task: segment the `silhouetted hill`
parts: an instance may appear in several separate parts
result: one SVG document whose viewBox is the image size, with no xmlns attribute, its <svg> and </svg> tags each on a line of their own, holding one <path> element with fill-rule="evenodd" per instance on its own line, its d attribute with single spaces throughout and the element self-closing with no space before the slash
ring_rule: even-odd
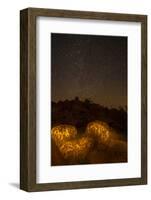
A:
<svg viewBox="0 0 151 200">
<path fill-rule="evenodd" d="M 122 108 L 116 109 L 118 108 L 108 108 L 92 102 L 90 100 L 86 99 L 83 101 L 79 100 L 78 96 L 73 100 L 68 100 L 56 102 L 52 102 L 52 127 L 61 124 L 70 124 L 76 126 L 76 127 L 79 131 L 84 132 L 81 130 L 85 130 L 86 127 L 89 122 L 97 120 L 103 121 L 107 123 L 113 128 L 117 131 L 126 136 L 127 136 L 127 111 L 126 111 Z"/>
</svg>

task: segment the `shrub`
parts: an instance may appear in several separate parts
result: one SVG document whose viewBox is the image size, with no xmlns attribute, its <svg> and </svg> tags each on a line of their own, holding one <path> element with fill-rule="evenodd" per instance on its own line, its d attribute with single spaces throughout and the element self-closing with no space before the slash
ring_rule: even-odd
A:
<svg viewBox="0 0 151 200">
<path fill-rule="evenodd" d="M 51 136 L 53 140 L 54 140 L 57 146 L 60 147 L 60 145 L 62 145 L 65 141 L 70 140 L 76 137 L 77 133 L 77 131 L 75 127 L 71 125 L 67 125 L 63 124 L 65 125 L 59 125 L 53 128 L 52 128 L 51 132 Z"/>
</svg>

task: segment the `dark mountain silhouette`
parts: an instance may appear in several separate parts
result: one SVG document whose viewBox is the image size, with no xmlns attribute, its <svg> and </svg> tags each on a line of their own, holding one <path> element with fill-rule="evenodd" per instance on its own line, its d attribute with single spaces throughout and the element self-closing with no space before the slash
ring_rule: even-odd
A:
<svg viewBox="0 0 151 200">
<path fill-rule="evenodd" d="M 83 101 L 78 98 L 80 97 L 75 97 L 75 99 L 71 100 L 60 101 L 56 102 L 52 102 L 52 114 L 51 112 L 52 118 L 51 123 L 53 127 L 60 124 L 68 124 L 73 125 L 77 128 L 79 132 L 83 133 L 88 123 L 92 121 L 98 120 L 106 122 L 109 126 L 113 128 L 122 135 L 127 137 L 127 110 L 121 107 L 117 108 L 109 108 L 95 103 L 88 99 L 86 99 Z"/>
</svg>

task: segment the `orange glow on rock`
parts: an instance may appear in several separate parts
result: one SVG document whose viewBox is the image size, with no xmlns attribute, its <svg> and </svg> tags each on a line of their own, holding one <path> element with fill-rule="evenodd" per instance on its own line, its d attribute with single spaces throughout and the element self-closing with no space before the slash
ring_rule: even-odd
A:
<svg viewBox="0 0 151 200">
<path fill-rule="evenodd" d="M 91 122 L 87 125 L 85 133 L 83 133 L 78 134 L 77 131 L 76 127 L 75 127 L 71 125 L 62 124 L 52 128 L 51 133 L 51 137 L 53 141 L 56 145 L 60 154 L 60 155 L 63 159 L 64 164 L 68 163 L 69 164 L 80 164 L 88 162 L 91 160 L 95 163 L 101 163 L 120 161 L 126 161 L 127 159 L 127 141 L 122 139 L 121 136 L 106 123 L 101 121 L 93 121 L 95 122 Z"/>
<path fill-rule="evenodd" d="M 59 125 L 57 126 L 53 128 L 52 127 L 51 134 L 52 138 L 55 142 L 58 147 L 64 143 L 65 141 L 70 140 L 75 138 L 77 134 L 77 131 L 75 127 L 71 125 Z"/>
<path fill-rule="evenodd" d="M 87 126 L 86 133 L 90 136 L 98 140 L 102 143 L 107 143 L 111 136 L 111 132 L 110 128 L 107 123 L 99 121 L 93 121 L 95 122 L 90 122 Z"/>
<path fill-rule="evenodd" d="M 65 142 L 60 148 L 60 151 L 64 158 L 71 161 L 72 163 L 80 161 L 84 159 L 85 159 L 85 158 L 92 147 L 93 145 L 93 139 L 87 136 L 82 136 L 84 137 L 79 138 L 69 141 Z"/>
</svg>

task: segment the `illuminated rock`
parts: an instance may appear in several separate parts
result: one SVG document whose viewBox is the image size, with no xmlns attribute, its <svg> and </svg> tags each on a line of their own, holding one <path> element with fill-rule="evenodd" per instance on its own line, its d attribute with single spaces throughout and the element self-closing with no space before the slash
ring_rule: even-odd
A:
<svg viewBox="0 0 151 200">
<path fill-rule="evenodd" d="M 95 122 L 90 122 L 87 126 L 86 131 L 87 135 L 88 135 L 96 139 L 97 140 L 99 141 L 97 142 L 106 143 L 110 140 L 111 136 L 111 132 L 110 128 L 107 123 L 99 121 L 93 121 Z"/>
<path fill-rule="evenodd" d="M 100 121 L 93 121 L 95 122 L 90 122 L 87 126 L 85 133 L 84 132 L 81 136 L 81 131 L 78 135 L 77 130 L 74 126 L 68 125 L 59 125 L 51 129 L 51 135 L 53 142 L 56 146 L 62 160 L 63 164 L 73 164 L 96 163 L 103 163 L 126 162 L 127 160 L 127 141 L 120 136 L 121 134 L 112 129 L 107 123 Z"/>
<path fill-rule="evenodd" d="M 70 163 L 74 163 L 79 162 L 85 159 L 90 150 L 93 146 L 93 139 L 87 136 L 83 136 L 83 137 L 75 139 L 74 140 L 65 142 L 60 148 L 60 151 L 64 158 L 70 162 Z"/>
<path fill-rule="evenodd" d="M 75 127 L 71 125 L 59 125 L 57 126 L 53 128 L 52 128 L 51 132 L 51 136 L 52 138 L 55 142 L 58 147 L 60 147 L 60 145 L 62 145 L 65 141 L 70 140 L 75 138 L 77 134 L 77 131 Z"/>
<path fill-rule="evenodd" d="M 97 147 L 100 151 L 105 152 L 107 153 L 108 157 L 106 160 L 109 158 L 109 159 L 114 161 L 119 160 L 119 161 L 124 159 L 125 160 L 126 160 L 127 152 L 127 143 L 126 141 L 121 139 L 120 136 L 120 134 L 116 133 L 113 129 L 109 127 L 107 123 L 99 121 L 94 121 L 96 122 L 92 122 L 87 125 L 86 134 L 94 139 L 96 143 Z"/>
</svg>

